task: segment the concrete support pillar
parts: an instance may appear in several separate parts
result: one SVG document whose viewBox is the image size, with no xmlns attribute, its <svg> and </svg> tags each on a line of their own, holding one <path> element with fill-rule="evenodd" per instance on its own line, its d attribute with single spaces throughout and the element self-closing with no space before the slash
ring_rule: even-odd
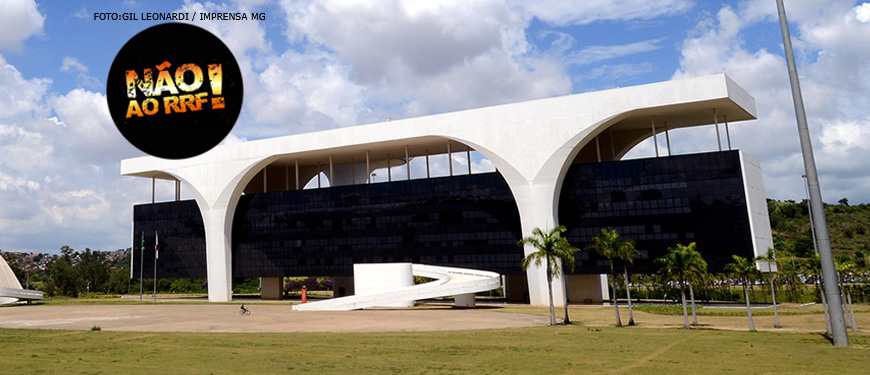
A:
<svg viewBox="0 0 870 375">
<path fill-rule="evenodd" d="M 409 153 L 408 146 L 405 146 L 405 163 L 407 176 L 407 180 L 411 180 L 410 162 L 410 158 Z"/>
<path fill-rule="evenodd" d="M 713 108 L 713 115 L 715 128 L 717 139 L 718 147 L 720 152 L 722 151 L 722 147 L 721 138 L 719 130 L 718 116 L 716 108 Z"/>
<path fill-rule="evenodd" d="M 228 302 L 232 300 L 231 256 L 231 220 L 227 215 L 228 207 L 205 208 L 201 207 L 205 231 L 208 286 L 208 296 L 210 302 Z M 234 208 L 229 212 L 234 212 Z"/>
<path fill-rule="evenodd" d="M 540 228 L 547 233 L 558 225 L 558 219 L 556 215 L 557 203 L 554 196 L 556 180 L 546 180 L 528 185 L 525 189 L 515 190 L 515 197 L 520 213 L 522 233 L 523 237 L 531 236 L 535 228 Z M 549 306 L 549 300 L 546 269 L 546 264 L 542 261 L 540 266 L 531 265 L 527 271 L 528 287 L 531 305 L 540 306 Z M 552 289 L 554 306 L 563 306 L 566 301 L 564 282 L 559 274 L 553 276 L 551 285 Z M 524 250 L 524 257 L 537 251 L 532 245 L 525 245 Z"/>
<path fill-rule="evenodd" d="M 453 165 L 452 158 L 451 143 L 449 139 L 447 142 L 447 152 L 449 171 L 449 176 L 453 177 Z"/>
<path fill-rule="evenodd" d="M 730 135 L 730 133 L 727 119 L 727 115 L 723 115 L 724 124 L 726 132 L 726 136 L 727 140 L 728 150 L 732 150 Z"/>
<path fill-rule="evenodd" d="M 598 304 L 602 303 L 604 299 L 609 299 L 606 276 L 603 280 L 599 275 L 595 275 L 584 274 L 580 275 L 568 275 L 568 293 L 569 300 L 573 303 L 591 303 Z"/>
<path fill-rule="evenodd" d="M 528 281 L 526 275 L 505 275 L 504 279 L 505 299 L 514 302 L 529 302 L 529 296 Z"/>
<path fill-rule="evenodd" d="M 654 116 L 650 116 L 652 133 L 652 137 L 654 141 L 654 145 L 656 156 L 656 157 L 660 157 L 659 152 L 657 137 L 656 133 Z"/>
<path fill-rule="evenodd" d="M 596 153 L 597 155 L 597 160 L 599 163 L 602 162 L 600 145 L 599 138 L 597 135 L 595 138 Z"/>
<path fill-rule="evenodd" d="M 466 154 L 467 158 L 468 174 L 471 175 L 472 173 L 471 163 L 472 163 L 470 155 L 471 148 L 469 147 L 467 147 Z"/>
<path fill-rule="evenodd" d="M 376 169 L 386 166 L 387 160 L 379 161 L 366 163 L 366 165 L 342 164 L 336 164 L 334 167 L 334 172 L 333 180 L 330 181 L 331 186 L 339 186 L 352 185 L 362 181 L 367 183 L 371 173 Z"/>
<path fill-rule="evenodd" d="M 668 121 L 664 122 L 664 126 L 666 138 L 666 142 L 668 151 L 668 156 L 672 156 L 671 148 L 670 143 L 669 136 L 669 132 L 667 122 Z"/>
<path fill-rule="evenodd" d="M 266 300 L 283 300 L 283 277 L 261 277 L 260 280 L 261 289 L 260 291 L 261 295 L 261 299 Z"/>
<path fill-rule="evenodd" d="M 475 295 L 473 292 L 468 294 L 462 294 L 454 296 L 454 306 L 459 307 L 463 307 L 468 308 L 476 306 L 475 301 Z"/>
<path fill-rule="evenodd" d="M 353 295 L 355 294 L 355 289 L 354 278 L 351 276 L 337 276 L 333 278 L 333 297 L 341 297 Z"/>
</svg>

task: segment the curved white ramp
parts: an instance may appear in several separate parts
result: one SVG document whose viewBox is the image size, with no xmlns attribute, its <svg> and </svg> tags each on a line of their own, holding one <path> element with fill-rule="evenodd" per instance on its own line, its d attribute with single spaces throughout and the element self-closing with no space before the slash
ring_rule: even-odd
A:
<svg viewBox="0 0 870 375">
<path fill-rule="evenodd" d="M 476 293 L 492 290 L 501 287 L 501 279 L 499 273 L 471 269 L 412 264 L 412 275 L 437 279 L 431 282 L 374 294 L 350 296 L 292 306 L 294 310 L 303 311 L 323 310 L 340 311 L 359 309 L 368 307 L 388 305 L 408 301 Z"/>
</svg>

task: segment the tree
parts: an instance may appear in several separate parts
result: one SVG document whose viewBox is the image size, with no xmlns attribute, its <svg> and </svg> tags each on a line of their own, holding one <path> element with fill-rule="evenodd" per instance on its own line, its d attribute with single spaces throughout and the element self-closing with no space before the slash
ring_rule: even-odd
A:
<svg viewBox="0 0 870 375">
<path fill-rule="evenodd" d="M 772 302 L 774 311 L 775 321 L 775 328 L 781 328 L 781 326 L 778 314 L 778 309 L 776 299 L 776 293 L 775 274 L 772 270 L 772 264 L 777 264 L 776 253 L 775 248 L 769 248 L 766 254 L 759 256 L 755 257 L 755 261 L 762 261 L 766 262 L 769 276 L 772 296 Z"/>
<path fill-rule="evenodd" d="M 685 292 L 686 282 L 691 273 L 702 268 L 706 270 L 707 265 L 702 256 L 695 249 L 697 245 L 693 242 L 686 246 L 679 244 L 675 247 L 671 247 L 666 255 L 660 258 L 657 258 L 655 262 L 663 266 L 660 271 L 664 279 L 678 282 L 680 287 L 682 307 L 684 318 L 684 328 L 690 329 L 687 309 Z"/>
<path fill-rule="evenodd" d="M 76 271 L 73 264 L 74 258 L 78 256 L 78 253 L 68 246 L 61 247 L 61 255 L 47 264 L 49 289 L 53 294 L 58 294 L 73 297 L 77 297 L 81 289 L 81 279 L 76 275 Z"/>
<path fill-rule="evenodd" d="M 697 282 L 704 284 L 707 277 L 707 269 L 708 265 L 701 255 L 696 249 L 696 243 L 692 242 L 686 247 L 691 256 L 687 273 L 687 278 L 690 296 L 692 315 L 692 326 L 698 326 L 699 324 L 697 318 L 694 290 L 694 284 Z"/>
<path fill-rule="evenodd" d="M 593 251 L 606 258 L 610 261 L 610 269 L 611 273 L 610 278 L 614 295 L 613 300 L 616 322 L 616 326 L 622 326 L 618 308 L 618 303 L 616 281 L 615 261 L 621 261 L 623 265 L 625 283 L 629 308 L 629 325 L 634 325 L 633 314 L 631 305 L 630 288 L 629 289 L 630 281 L 627 270 L 628 266 L 633 264 L 633 257 L 637 252 L 634 241 L 621 239 L 619 233 L 615 230 L 611 230 L 603 228 L 600 234 L 595 236 L 592 243 L 586 246 L 585 250 L 589 251 Z"/>
<path fill-rule="evenodd" d="M 109 292 L 106 288 L 109 280 L 109 268 L 106 253 L 98 251 L 91 251 L 88 247 L 84 252 L 80 254 L 80 260 L 75 267 L 76 272 L 85 284 L 87 292 L 97 291 L 104 292 Z"/>
<path fill-rule="evenodd" d="M 823 283 L 820 258 L 818 254 L 813 254 L 812 256 L 803 259 L 802 263 L 803 263 L 804 272 L 813 279 L 817 291 L 820 295 L 824 313 L 826 325 L 826 332 L 829 336 L 833 333 L 830 318 L 830 314 L 825 292 L 822 287 Z"/>
<path fill-rule="evenodd" d="M 552 288 L 553 276 L 559 277 L 562 273 L 560 267 L 560 260 L 568 270 L 572 270 L 575 262 L 574 253 L 579 250 L 570 245 L 566 239 L 559 236 L 567 229 L 561 225 L 556 227 L 547 233 L 537 227 L 533 229 L 533 235 L 522 239 L 518 243 L 519 246 L 531 245 L 537 250 L 524 257 L 521 264 L 522 269 L 524 273 L 533 262 L 535 266 L 541 266 L 542 261 L 546 263 L 545 268 L 547 280 L 550 316 L 550 326 L 556 323 L 555 319 L 554 304 Z M 565 315 L 565 323 L 569 323 L 567 305 L 567 300 L 566 298 Z"/>
<path fill-rule="evenodd" d="M 749 321 L 750 331 L 756 331 L 752 315 L 750 303 L 749 293 L 747 288 L 747 284 L 756 271 L 755 264 L 751 261 L 744 257 L 739 256 L 735 254 L 736 255 L 732 255 L 733 261 L 725 266 L 725 269 L 740 279 L 743 287 Z"/>
<path fill-rule="evenodd" d="M 851 327 L 853 331 L 858 331 L 857 323 L 854 317 L 854 313 L 851 300 L 851 288 L 848 288 L 845 284 L 845 279 L 847 275 L 851 275 L 855 270 L 855 264 L 848 254 L 837 254 L 834 258 L 840 290 L 841 298 L 842 301 L 847 304 L 848 310 L 844 308 L 847 314 L 846 325 Z"/>
</svg>

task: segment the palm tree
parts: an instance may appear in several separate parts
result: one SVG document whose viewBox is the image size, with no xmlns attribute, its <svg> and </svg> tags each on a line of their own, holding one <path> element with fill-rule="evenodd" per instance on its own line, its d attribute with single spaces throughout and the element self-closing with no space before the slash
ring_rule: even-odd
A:
<svg viewBox="0 0 870 375">
<path fill-rule="evenodd" d="M 830 319 L 830 314 L 825 293 L 822 288 L 823 282 L 822 278 L 820 258 L 818 254 L 814 254 L 810 257 L 804 258 L 802 262 L 804 271 L 807 275 L 813 278 L 815 286 L 821 297 L 826 325 L 826 333 L 831 336 L 832 330 Z"/>
<path fill-rule="evenodd" d="M 755 257 L 755 261 L 763 261 L 767 263 L 768 273 L 769 274 L 772 297 L 772 301 L 773 305 L 775 320 L 775 328 L 781 328 L 781 326 L 778 314 L 778 309 L 776 299 L 776 294 L 775 275 L 772 269 L 772 264 L 777 264 L 776 255 L 776 250 L 770 247 L 765 255 Z"/>
<path fill-rule="evenodd" d="M 521 265 L 523 272 L 527 271 L 528 267 L 533 263 L 537 266 L 541 266 L 542 261 L 546 263 L 546 272 L 549 301 L 550 319 L 550 325 L 556 324 L 555 317 L 554 304 L 552 286 L 553 277 L 561 275 L 560 260 L 569 270 L 572 270 L 575 262 L 573 254 L 579 250 L 571 246 L 566 239 L 559 235 L 567 229 L 561 225 L 554 228 L 548 233 L 537 227 L 533 229 L 533 236 L 525 237 L 518 242 L 519 246 L 531 245 L 537 250 L 523 258 Z M 567 305 L 567 300 L 566 298 L 565 315 L 565 323 L 569 323 Z"/>
<path fill-rule="evenodd" d="M 633 240 L 628 239 L 624 245 L 617 247 L 621 249 L 618 255 L 623 265 L 623 269 L 629 313 L 629 326 L 634 326 L 635 324 L 633 317 L 633 312 L 632 301 L 630 291 L 630 280 L 628 270 L 627 272 L 629 266 L 633 265 L 634 256 L 638 253 Z"/>
<path fill-rule="evenodd" d="M 626 288 L 630 314 L 629 325 L 634 325 L 629 286 L 629 280 L 627 270 L 628 265 L 633 262 L 633 258 L 637 251 L 635 247 L 634 241 L 621 239 L 619 233 L 615 230 L 611 230 L 603 228 L 600 234 L 595 236 L 592 243 L 586 246 L 584 250 L 593 251 L 606 258 L 610 261 L 610 275 L 611 285 L 614 293 L 613 300 L 616 322 L 616 326 L 622 326 L 618 308 L 618 303 L 616 281 L 616 273 L 614 265 L 615 261 L 619 260 L 623 262 Z"/>
<path fill-rule="evenodd" d="M 702 268 L 706 270 L 706 263 L 701 255 L 695 249 L 697 245 L 693 242 L 686 246 L 678 243 L 676 247 L 668 248 L 669 252 L 664 256 L 656 259 L 655 262 L 663 266 L 660 271 L 665 279 L 677 281 L 680 287 L 682 305 L 684 320 L 684 328 L 689 329 L 690 327 L 687 309 L 685 292 L 687 277 L 694 271 Z"/>
<path fill-rule="evenodd" d="M 749 293 L 747 288 L 747 284 L 756 271 L 754 263 L 746 258 L 736 255 L 732 255 L 733 261 L 725 266 L 725 270 L 729 271 L 739 278 L 743 287 L 749 321 L 750 331 L 756 331 L 751 311 Z"/>
<path fill-rule="evenodd" d="M 846 322 L 847 326 L 851 326 L 852 330 L 857 332 L 858 328 L 854 316 L 851 299 L 851 292 L 845 283 L 845 279 L 847 275 L 851 275 L 854 271 L 856 267 L 850 256 L 847 254 L 838 254 L 834 259 L 841 291 L 841 299 L 846 305 L 847 303 L 848 310 L 844 308 L 847 313 L 847 317 Z"/>
<path fill-rule="evenodd" d="M 694 290 L 693 285 L 699 281 L 703 283 L 707 276 L 707 263 L 696 249 L 696 243 L 692 242 L 687 247 L 692 257 L 689 266 L 687 274 L 691 305 L 692 315 L 692 326 L 698 326 Z"/>
</svg>

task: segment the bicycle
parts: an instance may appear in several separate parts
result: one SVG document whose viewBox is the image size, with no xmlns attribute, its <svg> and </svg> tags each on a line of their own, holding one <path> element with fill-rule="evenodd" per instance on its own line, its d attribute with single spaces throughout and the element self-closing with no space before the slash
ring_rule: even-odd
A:
<svg viewBox="0 0 870 375">
<path fill-rule="evenodd" d="M 239 312 L 239 315 L 242 316 L 247 316 L 251 315 L 251 311 L 248 309 L 243 306 L 245 305 L 241 305 Z"/>
</svg>

